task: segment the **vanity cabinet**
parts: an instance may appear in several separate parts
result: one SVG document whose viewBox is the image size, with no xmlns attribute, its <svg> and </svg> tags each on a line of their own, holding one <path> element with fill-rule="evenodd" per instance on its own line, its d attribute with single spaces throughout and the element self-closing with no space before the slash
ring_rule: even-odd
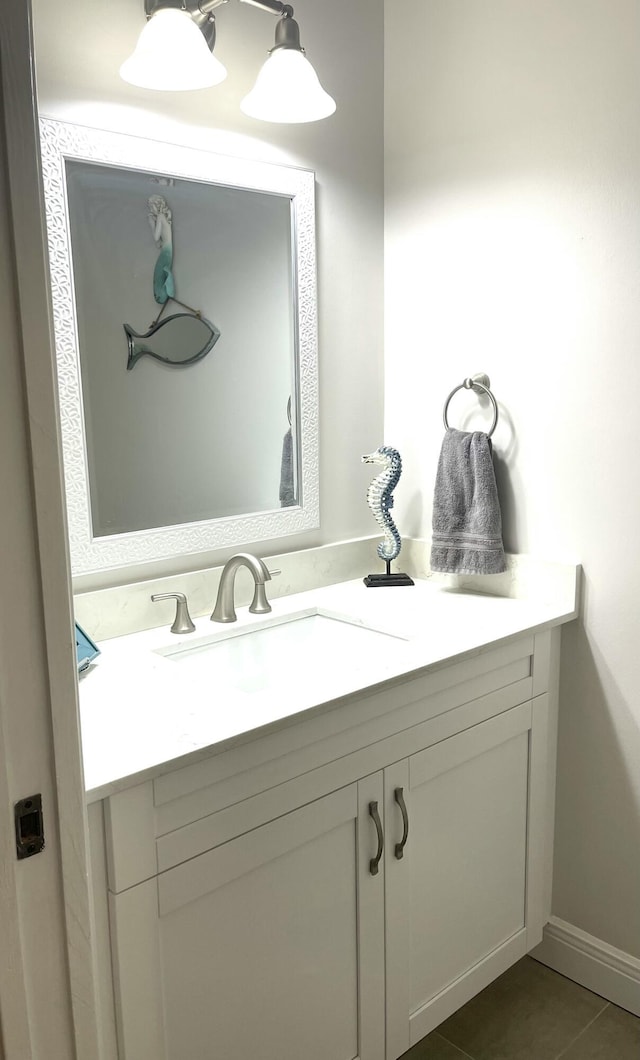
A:
<svg viewBox="0 0 640 1060">
<path fill-rule="evenodd" d="M 194 762 L 113 795 L 91 809 L 94 848 L 106 854 L 104 876 L 97 865 L 94 882 L 103 979 L 113 980 L 115 1035 L 104 1012 L 104 1060 L 244 1060 L 256 1054 L 265 1060 L 394 1060 L 540 941 L 549 912 L 555 733 L 554 661 L 557 634 L 548 631 L 355 698 L 244 745 Z"/>
</svg>

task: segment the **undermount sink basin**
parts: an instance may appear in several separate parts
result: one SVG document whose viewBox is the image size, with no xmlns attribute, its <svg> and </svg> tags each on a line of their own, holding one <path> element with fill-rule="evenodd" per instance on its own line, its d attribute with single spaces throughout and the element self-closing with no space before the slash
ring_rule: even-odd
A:
<svg viewBox="0 0 640 1060">
<path fill-rule="evenodd" d="M 391 652 L 407 642 L 403 638 L 363 626 L 345 617 L 313 610 L 287 616 L 261 620 L 261 624 L 227 630 L 196 641 L 157 649 L 158 654 L 185 667 L 185 675 L 203 677 L 214 687 L 231 687 L 250 693 L 285 687 L 301 681 L 320 683 L 339 672 L 360 670 L 378 660 L 381 654 Z"/>
</svg>

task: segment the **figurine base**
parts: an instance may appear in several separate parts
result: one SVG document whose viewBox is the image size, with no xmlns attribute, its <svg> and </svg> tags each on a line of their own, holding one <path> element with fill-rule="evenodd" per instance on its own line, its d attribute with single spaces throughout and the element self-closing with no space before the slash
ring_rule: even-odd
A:
<svg viewBox="0 0 640 1060">
<path fill-rule="evenodd" d="M 407 574 L 401 573 L 387 573 L 383 574 L 370 574 L 363 579 L 365 586 L 370 587 L 397 586 L 412 586 L 416 583 Z"/>
</svg>

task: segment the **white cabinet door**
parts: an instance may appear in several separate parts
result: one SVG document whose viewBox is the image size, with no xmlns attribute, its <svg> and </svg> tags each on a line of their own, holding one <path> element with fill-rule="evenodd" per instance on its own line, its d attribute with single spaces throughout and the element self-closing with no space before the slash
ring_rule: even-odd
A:
<svg viewBox="0 0 640 1060">
<path fill-rule="evenodd" d="M 387 1060 L 394 1060 L 526 951 L 526 888 L 531 706 L 530 702 L 445 740 L 385 770 L 387 1011 Z M 404 834 L 399 789 L 407 808 L 409 831 L 403 850 L 397 847 Z"/>
<path fill-rule="evenodd" d="M 120 1060 L 246 1060 L 254 1056 L 264 1060 L 384 1060 L 384 866 L 373 876 L 369 864 L 376 851 L 377 835 L 368 805 L 374 800 L 382 807 L 382 774 L 378 773 L 285 815 L 111 898 L 111 906 Z"/>
</svg>

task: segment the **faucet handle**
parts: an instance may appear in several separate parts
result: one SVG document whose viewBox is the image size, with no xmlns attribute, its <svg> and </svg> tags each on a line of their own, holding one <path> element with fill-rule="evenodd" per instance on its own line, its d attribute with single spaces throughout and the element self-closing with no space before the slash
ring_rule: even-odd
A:
<svg viewBox="0 0 640 1060">
<path fill-rule="evenodd" d="M 171 632 L 177 634 L 184 634 L 192 632 L 196 629 L 189 613 L 186 595 L 180 592 L 167 593 L 153 594 L 150 599 L 154 602 L 169 599 L 176 599 L 176 613 L 174 621 L 170 629 Z"/>
<path fill-rule="evenodd" d="M 249 609 L 250 613 L 260 614 L 269 613 L 272 609 L 266 597 L 266 580 L 265 583 L 256 582 L 253 599 Z M 281 569 L 269 569 L 263 564 L 266 570 L 265 579 L 267 580 L 281 574 Z"/>
<path fill-rule="evenodd" d="M 253 598 L 248 610 L 250 613 L 259 614 L 263 614 L 271 612 L 272 608 L 267 599 L 266 592 L 266 581 L 271 580 L 272 574 L 279 574 L 281 571 L 270 571 L 262 559 L 258 559 L 258 564 L 262 571 L 264 580 L 255 579 L 255 586 Z"/>
<path fill-rule="evenodd" d="M 272 608 L 267 599 L 266 594 L 266 584 L 258 582 L 255 586 L 254 594 L 252 602 L 249 607 L 249 612 L 256 614 L 262 614 L 271 612 Z"/>
</svg>

